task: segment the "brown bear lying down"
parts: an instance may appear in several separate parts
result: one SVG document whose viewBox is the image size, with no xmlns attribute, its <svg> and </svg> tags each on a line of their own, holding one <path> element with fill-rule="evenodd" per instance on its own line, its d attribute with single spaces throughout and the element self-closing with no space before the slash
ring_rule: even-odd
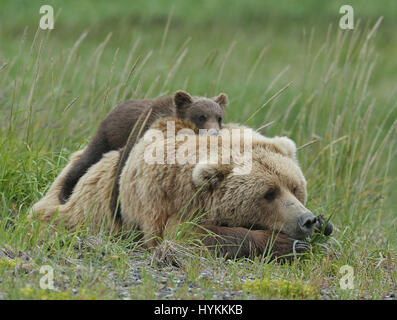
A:
<svg viewBox="0 0 397 320">
<path fill-rule="evenodd" d="M 243 126 L 227 124 L 219 136 L 202 136 L 194 134 L 195 126 L 188 122 L 176 119 L 163 119 L 155 123 L 135 145 L 126 162 L 120 178 L 120 195 L 121 219 L 117 219 L 109 208 L 120 152 L 114 151 L 107 153 L 80 178 L 68 202 L 60 204 L 58 196 L 64 176 L 68 170 L 79 158 L 85 150 L 74 153 L 70 161 L 51 186 L 45 197 L 34 205 L 30 214 L 29 219 L 39 218 L 44 222 L 63 222 L 65 226 L 72 229 L 82 224 L 89 224 L 95 228 L 105 225 L 114 230 L 141 230 L 147 248 L 154 248 L 165 234 L 172 234 L 181 221 L 198 220 L 200 226 L 196 231 L 202 234 L 203 245 L 214 246 L 224 255 L 230 257 L 250 257 L 267 254 L 276 257 L 307 250 L 310 246 L 302 240 L 323 225 L 323 219 L 314 216 L 304 205 L 307 197 L 306 182 L 296 158 L 296 148 L 293 141 L 285 137 L 267 138 L 252 130 L 250 136 Z M 210 160 L 197 162 L 203 144 L 206 152 L 218 151 Z M 185 128 L 177 138 L 167 135 L 173 125 L 176 131 Z M 157 156 L 169 152 L 179 160 L 175 161 Z M 251 141 L 250 148 L 236 150 L 236 146 L 243 147 L 243 143 Z M 329 235 L 333 229 L 329 223 L 325 228 L 325 234 Z M 243 150 L 248 150 L 245 158 L 241 156 Z"/>
</svg>

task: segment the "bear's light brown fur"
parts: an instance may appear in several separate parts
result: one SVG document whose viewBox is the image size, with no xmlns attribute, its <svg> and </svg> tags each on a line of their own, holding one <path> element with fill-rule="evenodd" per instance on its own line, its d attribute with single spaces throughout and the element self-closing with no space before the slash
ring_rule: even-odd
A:
<svg viewBox="0 0 397 320">
<path fill-rule="evenodd" d="M 157 239 L 172 231 L 174 226 L 181 221 L 185 221 L 205 212 L 200 219 L 200 224 L 222 238 L 204 237 L 204 243 L 208 245 L 222 245 L 221 249 L 226 255 L 248 256 L 262 254 L 266 251 L 272 238 L 276 237 L 273 246 L 273 253 L 280 255 L 292 252 L 295 239 L 304 239 L 297 227 L 297 221 L 300 215 L 309 211 L 303 206 L 306 200 L 306 181 L 300 169 L 295 155 L 296 149 L 294 142 L 286 137 L 267 138 L 254 131 L 252 139 L 252 169 L 250 173 L 242 175 L 232 174 L 239 165 L 230 155 L 230 164 L 212 164 L 208 163 L 188 164 L 148 164 L 145 160 L 145 151 L 152 143 L 150 136 L 154 129 L 166 134 L 167 123 L 170 119 L 157 121 L 135 146 L 129 156 L 121 175 L 120 186 L 120 200 L 122 216 L 122 225 L 124 229 L 138 229 L 142 231 L 148 247 L 157 245 Z M 109 203 L 120 153 L 116 151 L 109 152 L 82 176 L 68 202 L 60 205 L 58 198 L 59 186 L 67 169 L 80 157 L 83 151 L 78 151 L 72 155 L 70 162 L 53 183 L 45 197 L 33 206 L 30 219 L 37 213 L 44 222 L 49 222 L 57 212 L 56 223 L 60 218 L 69 228 L 76 228 L 79 224 L 90 223 L 98 228 L 104 222 L 116 230 L 121 230 L 121 222 L 115 220 L 109 208 Z M 176 148 L 182 144 L 196 143 L 197 149 L 200 141 L 214 139 L 214 137 L 194 135 L 193 139 L 176 142 Z M 180 120 L 173 119 L 177 130 L 189 126 Z M 243 126 L 230 124 L 225 126 L 225 130 L 239 129 L 242 133 Z M 222 146 L 228 145 L 231 141 L 224 139 Z M 169 145 L 172 141 L 168 139 L 164 144 Z M 251 227 L 262 230 L 251 231 Z M 221 136 L 215 138 L 220 143 Z M 267 199 L 269 194 L 275 197 Z"/>
<path fill-rule="evenodd" d="M 268 138 L 253 132 L 252 145 L 252 171 L 245 175 L 234 175 L 232 170 L 238 166 L 230 155 L 230 164 L 166 164 L 156 164 L 148 165 L 144 160 L 144 154 L 153 142 L 148 138 L 149 131 L 133 149 L 122 173 L 120 183 L 120 199 L 123 223 L 129 227 L 138 226 L 148 239 L 154 236 L 163 237 L 168 227 L 181 218 L 176 214 L 190 202 L 186 209 L 187 213 L 200 209 L 199 213 L 206 212 L 201 222 L 207 225 L 269 229 L 283 232 L 294 238 L 299 237 L 296 231 L 298 215 L 308 211 L 304 206 L 306 195 L 306 182 L 295 157 L 296 147 L 290 139 L 284 137 Z M 228 145 L 232 142 L 223 136 L 214 137 L 195 135 L 191 142 L 199 153 L 198 148 L 202 140 L 218 139 L 219 144 Z M 264 197 L 269 188 L 273 188 L 281 194 L 276 203 L 267 203 Z M 166 133 L 166 121 L 160 121 L 151 128 Z M 241 143 L 243 143 L 243 127 L 235 125 L 225 125 L 225 130 L 237 129 L 241 131 Z M 212 182 L 196 195 L 198 189 L 213 176 Z M 165 149 L 176 141 L 172 138 L 165 140 Z M 186 122 L 178 126 L 181 121 L 176 121 L 176 130 L 187 127 Z M 185 142 L 178 141 L 175 149 Z"/>
<path fill-rule="evenodd" d="M 48 223 L 52 221 L 56 224 L 60 221 L 64 222 L 67 228 L 74 229 L 79 225 L 89 222 L 94 228 L 98 228 L 104 223 L 111 222 L 111 227 L 116 231 L 122 229 L 118 221 L 114 221 L 113 216 L 109 209 L 109 204 L 111 197 L 111 192 L 114 184 L 114 180 L 120 155 L 119 151 L 113 151 L 105 154 L 101 161 L 92 166 L 79 182 L 76 186 L 75 190 L 67 203 L 61 204 L 59 200 L 59 193 L 61 189 L 64 176 L 75 162 L 80 158 L 85 149 L 72 153 L 69 163 L 61 172 L 52 184 L 44 197 L 33 206 L 28 218 L 31 220 L 36 216 L 40 218 L 43 223 Z"/>
</svg>

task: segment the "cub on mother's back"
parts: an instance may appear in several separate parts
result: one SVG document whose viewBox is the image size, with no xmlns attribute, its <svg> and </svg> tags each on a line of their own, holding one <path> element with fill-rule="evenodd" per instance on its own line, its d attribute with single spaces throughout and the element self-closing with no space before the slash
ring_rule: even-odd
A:
<svg viewBox="0 0 397 320">
<path fill-rule="evenodd" d="M 183 119 L 187 119 L 193 123 L 198 129 L 217 130 L 221 129 L 222 123 L 224 116 L 224 109 L 228 103 L 227 95 L 223 93 L 214 98 L 192 97 L 187 93 L 183 91 L 177 91 L 173 96 L 147 100 L 132 100 L 124 102 L 111 111 L 108 115 L 101 123 L 97 131 L 89 143 L 82 156 L 69 171 L 66 175 L 59 196 L 60 203 L 65 203 L 72 193 L 74 188 L 81 176 L 83 176 L 91 166 L 99 161 L 105 153 L 125 147 L 119 166 L 121 169 L 124 165 L 124 163 L 137 139 L 140 131 L 142 135 L 157 119 L 169 117 Z"/>
</svg>

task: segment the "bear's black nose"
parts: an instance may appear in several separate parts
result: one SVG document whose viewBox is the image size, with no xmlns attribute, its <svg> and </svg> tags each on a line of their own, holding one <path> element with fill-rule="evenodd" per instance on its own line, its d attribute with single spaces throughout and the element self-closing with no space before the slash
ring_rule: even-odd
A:
<svg viewBox="0 0 397 320">
<path fill-rule="evenodd" d="M 302 214 L 298 219 L 298 225 L 300 229 L 304 234 L 308 235 L 312 233 L 317 222 L 317 217 L 312 214 L 311 212 L 309 212 Z"/>
</svg>

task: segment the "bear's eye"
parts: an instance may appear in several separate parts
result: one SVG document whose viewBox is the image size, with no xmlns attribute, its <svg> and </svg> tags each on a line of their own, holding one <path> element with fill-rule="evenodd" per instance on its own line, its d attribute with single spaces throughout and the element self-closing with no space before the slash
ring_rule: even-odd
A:
<svg viewBox="0 0 397 320">
<path fill-rule="evenodd" d="M 222 120 L 222 118 L 220 117 L 218 117 L 218 123 L 221 124 Z"/>
<path fill-rule="evenodd" d="M 297 187 L 295 187 L 292 189 L 292 192 L 295 196 L 297 193 Z"/>
<path fill-rule="evenodd" d="M 270 190 L 265 194 L 264 198 L 269 201 L 273 201 L 276 197 L 277 194 L 276 190 Z"/>
<path fill-rule="evenodd" d="M 199 117 L 199 121 L 201 122 L 205 122 L 206 120 L 206 116 L 203 115 Z"/>
</svg>

